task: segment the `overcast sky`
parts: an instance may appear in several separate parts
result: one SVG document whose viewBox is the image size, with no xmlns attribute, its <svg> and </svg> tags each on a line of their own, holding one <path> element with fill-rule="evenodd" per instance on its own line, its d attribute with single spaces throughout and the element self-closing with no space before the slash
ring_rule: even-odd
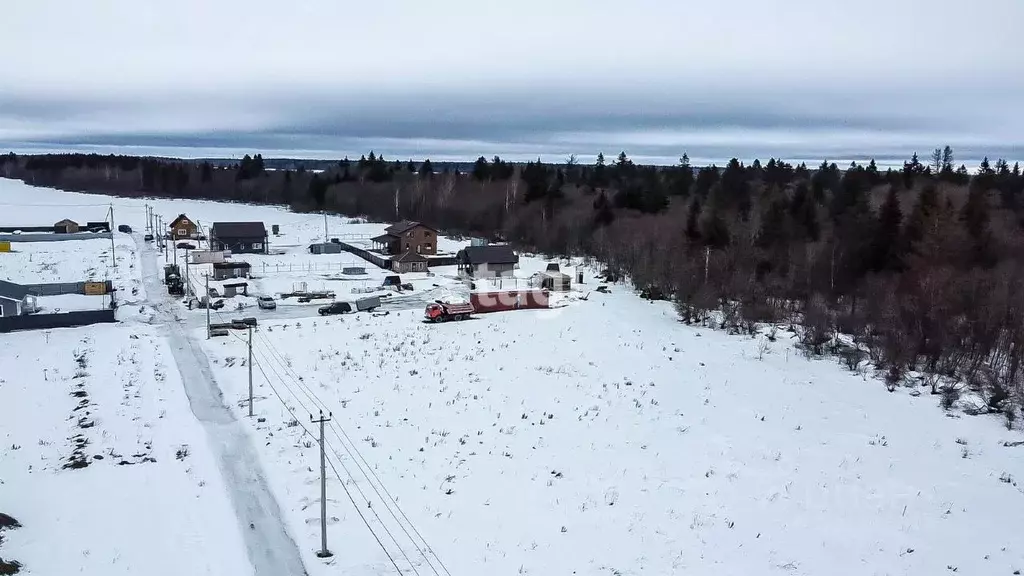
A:
<svg viewBox="0 0 1024 576">
<path fill-rule="evenodd" d="M 730 157 L 808 159 L 899 158 L 949 143 L 966 162 L 984 155 L 1024 160 L 1024 3 L 1020 0 L 860 0 L 856 3 L 816 0 L 630 0 L 519 0 L 514 3 L 461 0 L 409 1 L 271 0 L 8 0 L 0 11 L 0 149 L 21 151 L 71 149 L 195 156 L 229 156 L 257 150 L 272 156 L 341 157 L 376 150 L 392 158 L 472 159 L 479 155 L 558 160 L 573 152 L 586 160 L 600 151 L 665 162 L 688 152 L 692 158 L 719 161 Z"/>
</svg>

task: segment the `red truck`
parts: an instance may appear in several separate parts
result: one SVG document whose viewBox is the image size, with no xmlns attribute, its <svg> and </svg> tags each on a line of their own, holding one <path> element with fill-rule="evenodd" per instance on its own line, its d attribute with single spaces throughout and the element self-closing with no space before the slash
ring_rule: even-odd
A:
<svg viewBox="0 0 1024 576">
<path fill-rule="evenodd" d="M 439 300 L 428 305 L 425 310 L 425 314 L 426 320 L 434 323 L 441 322 L 446 322 L 450 320 L 463 320 L 468 318 L 475 310 L 471 303 L 446 303 Z"/>
</svg>

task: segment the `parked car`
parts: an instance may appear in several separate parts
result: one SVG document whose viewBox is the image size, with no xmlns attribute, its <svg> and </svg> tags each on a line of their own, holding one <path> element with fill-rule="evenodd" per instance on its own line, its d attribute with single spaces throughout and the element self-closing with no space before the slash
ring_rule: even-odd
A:
<svg viewBox="0 0 1024 576">
<path fill-rule="evenodd" d="M 128 234 L 132 233 L 132 229 L 129 225 L 125 225 L 123 224 L 118 226 L 118 231 L 122 233 L 128 233 Z"/>
<path fill-rule="evenodd" d="M 276 309 L 276 302 L 273 297 L 267 296 L 260 296 L 257 301 L 258 308 L 266 310 L 272 310 Z"/>
<path fill-rule="evenodd" d="M 352 307 L 350 303 L 346 302 L 334 302 L 318 309 L 318 313 L 321 315 L 333 315 L 353 312 L 352 311 Z"/>
<path fill-rule="evenodd" d="M 145 241 L 150 242 L 154 240 L 154 236 L 151 234 L 145 234 L 144 239 Z"/>
<path fill-rule="evenodd" d="M 197 248 L 194 244 L 186 242 L 179 242 L 176 246 L 176 248 L 181 249 L 191 250 Z"/>
</svg>

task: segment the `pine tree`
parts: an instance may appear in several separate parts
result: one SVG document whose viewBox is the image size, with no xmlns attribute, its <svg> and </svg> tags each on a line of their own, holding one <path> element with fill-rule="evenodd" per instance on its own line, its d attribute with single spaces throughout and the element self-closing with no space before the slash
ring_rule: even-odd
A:
<svg viewBox="0 0 1024 576">
<path fill-rule="evenodd" d="M 943 150 L 942 155 L 942 159 L 941 172 L 945 174 L 952 173 L 954 169 L 953 166 L 955 158 L 952 148 L 950 146 L 946 145 Z"/>
<path fill-rule="evenodd" d="M 690 203 L 686 223 L 685 234 L 691 243 L 696 243 L 701 239 L 700 224 L 700 218 L 702 207 L 698 196 L 694 196 Z"/>
<path fill-rule="evenodd" d="M 481 155 L 474 163 L 471 174 L 473 179 L 480 181 L 484 181 L 490 179 L 490 172 L 488 162 L 486 158 Z"/>
<path fill-rule="evenodd" d="M 872 242 L 872 269 L 876 271 L 889 270 L 900 270 L 902 266 L 902 249 L 900 239 L 900 228 L 902 221 L 902 213 L 897 188 L 890 186 L 887 196 L 879 211 L 878 220 Z"/>
<path fill-rule="evenodd" d="M 423 163 L 420 166 L 419 171 L 419 175 L 424 178 L 430 177 L 434 174 L 434 170 L 431 162 L 429 159 L 425 159 Z"/>
<path fill-rule="evenodd" d="M 765 249 L 770 249 L 778 246 L 787 244 L 789 241 L 789 234 L 786 215 L 786 208 L 783 202 L 778 199 L 772 202 L 762 218 L 760 229 L 758 231 L 755 240 L 755 245 L 760 248 Z"/>
<path fill-rule="evenodd" d="M 803 240 L 816 241 L 820 238 L 820 226 L 818 220 L 818 212 L 817 205 L 806 182 L 800 182 L 796 187 L 792 200 L 789 207 L 790 216 L 796 224 L 798 234 Z"/>
<path fill-rule="evenodd" d="M 313 201 L 317 208 L 324 208 L 326 197 L 326 193 L 329 183 L 322 179 L 319 174 L 314 174 L 310 180 L 307 191 L 308 195 Z"/>
<path fill-rule="evenodd" d="M 607 168 L 604 155 L 599 152 L 591 174 L 590 186 L 595 189 L 607 187 L 608 182 Z"/>
<path fill-rule="evenodd" d="M 905 245 L 912 249 L 916 249 L 917 244 L 922 241 L 926 233 L 928 224 L 937 212 L 939 208 L 939 198 L 937 189 L 934 184 L 925 185 L 919 194 L 906 226 L 905 231 Z"/>
<path fill-rule="evenodd" d="M 731 240 L 728 226 L 719 211 L 713 208 L 701 224 L 701 236 L 706 246 L 715 249 L 723 248 L 729 245 Z"/>
<path fill-rule="evenodd" d="M 615 219 L 615 215 L 610 202 L 605 192 L 603 190 L 594 202 L 594 207 L 595 211 L 594 218 L 594 222 L 596 227 L 606 226 L 612 223 Z"/>
<path fill-rule="evenodd" d="M 971 264 L 976 266 L 989 267 L 994 263 L 994 256 L 992 252 L 992 240 L 989 226 L 990 218 L 987 194 L 985 189 L 978 187 L 972 187 L 968 195 L 967 201 L 961 210 L 960 219 L 971 240 Z"/>
<path fill-rule="evenodd" d="M 989 224 L 990 218 L 987 199 L 987 193 L 979 188 L 974 188 L 968 195 L 968 199 L 961 211 L 960 217 L 969 235 L 973 238 L 978 239 L 985 233 Z"/>
</svg>

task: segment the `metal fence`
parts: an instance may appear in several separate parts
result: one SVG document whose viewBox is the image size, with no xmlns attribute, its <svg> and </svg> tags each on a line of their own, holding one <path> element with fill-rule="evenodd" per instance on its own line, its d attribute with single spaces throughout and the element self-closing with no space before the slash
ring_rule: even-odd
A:
<svg viewBox="0 0 1024 576">
<path fill-rule="evenodd" d="M 80 282 L 58 283 L 30 284 L 22 285 L 29 293 L 38 296 L 52 296 L 68 294 L 89 294 L 98 295 L 111 293 L 113 289 L 112 282 L 108 280 L 103 282 Z"/>
<path fill-rule="evenodd" d="M 36 314 L 4 317 L 0 317 L 0 332 L 9 332 L 18 330 L 43 329 L 83 326 L 101 323 L 116 323 L 115 313 L 113 309 L 80 311 L 46 314 Z"/>
<path fill-rule="evenodd" d="M 82 232 L 78 233 L 55 233 L 45 234 L 41 233 L 5 234 L 0 234 L 0 240 L 14 242 L 52 242 L 78 240 L 103 239 L 111 240 L 112 234 L 109 232 Z"/>
<path fill-rule="evenodd" d="M 350 262 L 315 262 L 293 263 L 262 263 L 258 266 L 253 267 L 253 272 L 258 272 L 264 275 L 276 273 L 308 273 L 338 271 L 344 273 L 346 269 L 358 268 L 362 269 L 362 272 L 349 272 L 361 274 L 365 273 L 365 267 L 354 261 Z"/>
<path fill-rule="evenodd" d="M 459 264 L 459 260 L 457 256 L 427 256 L 428 263 L 428 267 L 447 266 L 451 266 Z"/>
<path fill-rule="evenodd" d="M 388 270 L 392 270 L 392 264 L 391 260 L 375 254 L 373 254 L 365 250 L 344 242 L 340 242 L 340 244 L 345 251 L 356 255 L 365 260 L 383 269 Z"/>
</svg>

